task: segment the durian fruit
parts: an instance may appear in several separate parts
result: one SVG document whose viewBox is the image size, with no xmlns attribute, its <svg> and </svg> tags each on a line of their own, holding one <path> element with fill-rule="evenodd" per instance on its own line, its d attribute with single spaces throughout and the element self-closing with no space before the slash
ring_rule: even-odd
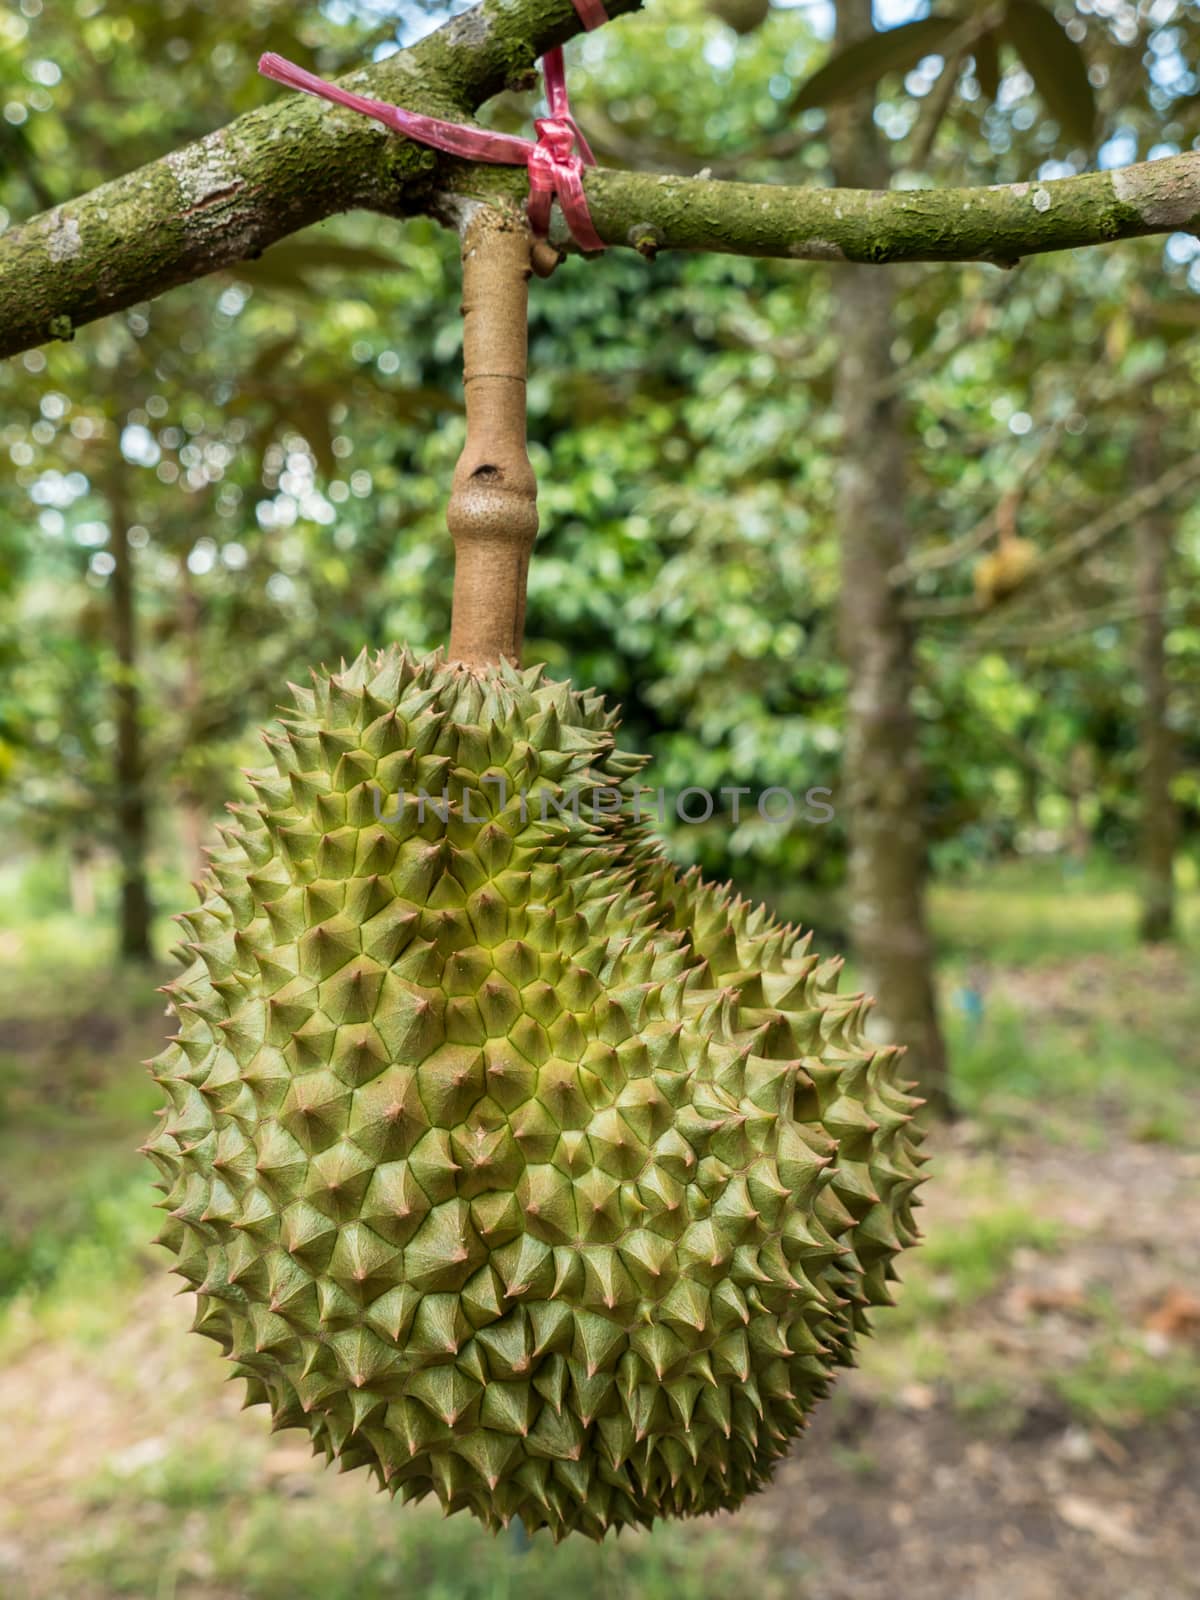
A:
<svg viewBox="0 0 1200 1600">
<path fill-rule="evenodd" d="M 149 1150 L 165 1181 L 163 1242 L 197 1297 L 196 1329 L 216 1340 L 279 1427 L 300 1427 L 342 1468 L 365 1466 L 405 1501 L 430 1495 L 497 1528 L 515 1516 L 558 1537 L 734 1507 L 765 1481 L 888 1294 L 896 1252 L 913 1242 L 914 1104 L 894 1078 L 896 1052 L 863 1043 L 864 1000 L 836 996 L 837 961 L 822 962 L 792 928 L 669 863 L 634 808 L 641 758 L 620 752 L 602 699 L 506 663 L 476 670 L 391 649 L 295 692 L 296 709 L 268 739 L 275 767 L 252 776 L 258 806 L 236 807 L 197 909 L 182 918 L 190 967 L 169 989 L 179 1031 L 153 1067 L 170 1100 Z"/>
<path fill-rule="evenodd" d="M 1040 551 L 1034 543 L 1017 533 L 1021 498 L 1019 491 L 1013 490 L 1000 497 L 995 512 L 997 535 L 996 549 L 978 560 L 972 573 L 976 602 L 981 609 L 987 609 L 1021 590 L 1034 574 L 1040 562 Z"/>
<path fill-rule="evenodd" d="M 1038 546 L 1023 537 L 1011 537 L 1001 541 L 996 550 L 981 557 L 974 566 L 973 583 L 977 602 L 983 609 L 1012 596 L 1029 581 L 1039 564 L 1040 554 Z"/>
</svg>

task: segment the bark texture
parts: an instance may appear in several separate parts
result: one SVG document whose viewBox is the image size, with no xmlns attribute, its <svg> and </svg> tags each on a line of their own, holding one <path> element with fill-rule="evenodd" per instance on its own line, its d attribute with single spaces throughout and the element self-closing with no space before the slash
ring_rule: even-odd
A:
<svg viewBox="0 0 1200 1600">
<path fill-rule="evenodd" d="M 146 962 L 152 960 L 151 933 L 152 907 L 147 878 L 148 819 L 138 666 L 136 601 L 132 550 L 129 538 L 130 521 L 120 478 L 123 469 L 119 457 L 113 468 L 113 484 L 109 493 L 110 549 L 115 563 L 110 582 L 116 672 L 114 689 L 116 734 L 114 775 L 116 791 L 115 818 L 117 851 L 120 871 L 118 945 L 120 960 Z"/>
<path fill-rule="evenodd" d="M 1144 511 L 1135 524 L 1136 594 L 1141 615 L 1138 662 L 1141 697 L 1139 733 L 1140 759 L 1139 788 L 1142 883 L 1139 934 L 1145 942 L 1170 940 L 1176 932 L 1174 870 L 1178 822 L 1171 792 L 1175 756 L 1170 717 L 1170 689 L 1166 648 L 1166 607 L 1171 546 L 1170 518 L 1161 508 Z M 1137 467 L 1142 486 L 1149 487 L 1161 479 L 1160 419 L 1151 414 L 1140 440 Z"/>
<path fill-rule="evenodd" d="M 340 212 L 362 207 L 399 217 L 425 212 L 457 227 L 464 199 L 519 208 L 528 190 L 524 170 L 462 162 L 392 134 L 369 119 L 296 93 L 283 94 L 193 143 L 0 235 L 0 356 L 22 351 L 181 284 L 250 258 L 291 233 Z M 1190 152 L 1137 166 L 1061 180 L 967 189 L 891 191 L 864 178 L 844 191 L 785 187 L 592 169 L 584 177 L 589 208 L 604 241 L 650 254 L 661 249 L 715 250 L 751 255 L 873 263 L 986 259 L 1009 266 L 1025 255 L 1153 233 L 1200 229 L 1200 153 Z M 468 122 L 487 99 L 506 87 L 529 84 L 537 57 L 581 31 L 571 0 L 486 0 L 414 46 L 340 80 L 348 89 L 455 121 Z M 607 0 L 612 18 L 637 9 L 642 0 Z"/>
<path fill-rule="evenodd" d="M 906 1045 L 911 1073 L 934 1113 L 949 1109 L 944 1044 L 939 1025 L 925 907 L 924 781 L 913 708 L 914 636 L 890 577 L 906 556 L 904 434 L 891 350 L 894 332 L 891 277 L 851 265 L 835 280 L 837 344 L 836 404 L 845 424 L 839 472 L 840 641 L 850 680 L 841 792 L 848 832 L 848 884 L 852 938 L 867 990 L 877 998 L 874 1025 L 880 1036 Z M 834 133 L 835 174 L 839 183 L 884 185 L 888 163 L 866 99 L 840 111 Z M 838 0 L 838 43 L 845 46 L 871 28 L 871 0 Z"/>
</svg>

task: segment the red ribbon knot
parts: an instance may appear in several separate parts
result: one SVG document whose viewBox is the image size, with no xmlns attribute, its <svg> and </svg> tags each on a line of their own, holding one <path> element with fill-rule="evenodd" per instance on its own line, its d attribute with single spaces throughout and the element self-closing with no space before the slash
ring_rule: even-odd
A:
<svg viewBox="0 0 1200 1600">
<path fill-rule="evenodd" d="M 527 166 L 530 188 L 527 212 L 535 236 L 548 236 L 552 202 L 556 197 L 575 243 L 588 252 L 606 248 L 592 223 L 582 180 L 583 168 L 597 164 L 590 148 L 570 111 L 562 49 L 556 46 L 545 54 L 543 61 L 549 116 L 535 120 L 536 141 L 453 123 L 354 94 L 324 80 L 271 52 L 260 58 L 259 73 L 291 87 L 365 114 L 409 138 L 462 158 L 490 163 Z M 572 0 L 585 27 L 593 28 L 608 20 L 601 0 Z"/>
</svg>

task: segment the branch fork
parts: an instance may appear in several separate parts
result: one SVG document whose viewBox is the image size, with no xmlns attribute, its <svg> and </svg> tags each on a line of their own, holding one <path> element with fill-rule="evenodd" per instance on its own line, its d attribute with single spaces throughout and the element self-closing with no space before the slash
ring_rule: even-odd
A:
<svg viewBox="0 0 1200 1600">
<path fill-rule="evenodd" d="M 0 235 L 0 356 L 14 354 L 174 287 L 256 256 L 279 239 L 332 215 L 360 207 L 399 216 L 426 212 L 444 220 L 466 204 L 520 204 L 528 182 L 525 174 L 441 155 L 431 168 L 429 152 L 367 123 L 290 96 L 237 118 L 225 128 Z M 862 262 L 1016 260 L 1026 255 L 1178 230 L 1200 232 L 1200 152 L 1189 152 L 1125 168 L 1058 180 L 969 189 L 884 191 L 777 186 L 589 168 L 582 185 L 599 240 L 625 248 L 706 250 L 798 260 Z M 468 121 L 483 102 L 583 27 L 572 0 L 484 0 L 411 48 L 344 78 L 346 91 Z M 641 0 L 606 0 L 612 18 L 637 9 Z"/>
</svg>

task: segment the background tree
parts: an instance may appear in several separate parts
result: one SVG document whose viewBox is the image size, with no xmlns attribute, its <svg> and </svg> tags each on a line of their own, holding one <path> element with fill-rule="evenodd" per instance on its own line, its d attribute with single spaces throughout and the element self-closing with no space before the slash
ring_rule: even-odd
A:
<svg viewBox="0 0 1200 1600">
<path fill-rule="evenodd" d="M 891 575 L 903 561 L 909 544 L 904 427 L 892 348 L 895 336 L 894 291 L 886 277 L 864 266 L 850 266 L 838 277 L 836 291 L 837 377 L 835 395 L 844 430 L 839 466 L 838 539 L 841 556 L 839 637 L 849 671 L 842 791 L 848 820 L 847 887 L 854 945 L 879 1008 L 874 1027 L 908 1046 L 912 1072 L 937 1111 L 948 1109 L 945 1052 L 937 1011 L 925 911 L 926 839 L 923 765 L 913 703 L 915 665 L 913 629 L 892 587 Z M 884 139 L 874 119 L 874 95 L 871 91 L 840 103 L 832 115 L 831 152 L 835 180 L 846 187 L 885 191 L 891 175 Z M 836 44 L 846 53 L 874 44 L 871 0 L 839 0 Z"/>
</svg>

